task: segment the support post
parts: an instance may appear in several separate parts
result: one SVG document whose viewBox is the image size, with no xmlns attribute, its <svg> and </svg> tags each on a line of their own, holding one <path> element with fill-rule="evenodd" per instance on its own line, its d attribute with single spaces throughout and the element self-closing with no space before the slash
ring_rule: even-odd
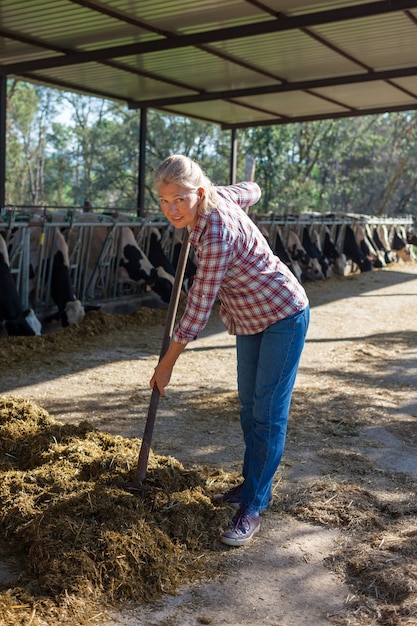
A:
<svg viewBox="0 0 417 626">
<path fill-rule="evenodd" d="M 238 143 L 237 138 L 237 129 L 232 128 L 231 133 L 231 147 L 230 170 L 230 184 L 235 184 L 237 181 L 237 147 Z"/>
<path fill-rule="evenodd" d="M 0 79 L 0 213 L 2 213 L 5 205 L 6 168 L 6 124 L 7 102 L 7 77 L 1 74 Z"/>
<path fill-rule="evenodd" d="M 146 146 L 147 124 L 147 109 L 143 107 L 140 111 L 140 120 L 139 143 L 139 154 L 138 177 L 138 186 L 137 209 L 137 215 L 140 217 L 144 217 L 145 207 L 145 186 L 146 164 Z"/>
</svg>

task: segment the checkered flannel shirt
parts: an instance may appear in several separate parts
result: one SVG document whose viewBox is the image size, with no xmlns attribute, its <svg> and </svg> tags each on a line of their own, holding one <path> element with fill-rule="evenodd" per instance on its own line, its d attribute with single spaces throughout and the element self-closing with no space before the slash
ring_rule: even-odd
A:
<svg viewBox="0 0 417 626">
<path fill-rule="evenodd" d="M 261 194 L 259 187 L 256 183 L 245 182 L 225 187 L 217 187 L 219 198 L 218 206 L 199 216 L 196 224 L 189 237 L 190 244 L 194 246 L 197 262 L 197 270 L 188 297 L 185 311 L 174 331 L 173 338 L 178 343 L 185 344 L 195 339 L 206 325 L 216 297 L 221 301 L 220 316 L 230 334 L 250 335 L 258 333 L 277 321 L 297 313 L 309 304 L 303 287 L 284 263 L 274 254 L 265 238 L 244 210 L 258 201 Z"/>
</svg>

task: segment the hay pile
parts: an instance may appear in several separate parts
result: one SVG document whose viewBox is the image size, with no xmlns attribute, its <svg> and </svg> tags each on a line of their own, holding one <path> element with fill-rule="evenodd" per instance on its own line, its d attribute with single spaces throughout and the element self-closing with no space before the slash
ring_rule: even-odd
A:
<svg viewBox="0 0 417 626">
<path fill-rule="evenodd" d="M 219 484 L 230 477 L 208 470 L 186 470 L 175 458 L 150 455 L 146 485 L 163 490 L 167 494 L 151 491 L 138 497 L 117 485 L 133 480 L 141 442 L 96 431 L 87 423 L 64 425 L 56 421 L 44 410 L 24 400 L 9 396 L 0 398 L 0 498 L 1 514 L 0 554 L 3 572 L 7 568 L 8 576 L 0 578 L 0 612 L 4 625 L 82 624 L 101 619 L 103 607 L 129 600 L 148 602 L 165 593 L 172 593 L 184 582 L 213 575 L 216 565 L 212 555 L 219 549 L 217 529 L 227 522 L 227 511 L 213 508 L 205 486 Z"/>
</svg>

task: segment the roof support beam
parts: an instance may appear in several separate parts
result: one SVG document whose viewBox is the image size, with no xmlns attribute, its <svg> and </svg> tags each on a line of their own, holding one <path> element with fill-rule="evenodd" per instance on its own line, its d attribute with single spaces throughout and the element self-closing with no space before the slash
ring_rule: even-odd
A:
<svg viewBox="0 0 417 626">
<path fill-rule="evenodd" d="M 292 123 L 308 122 L 332 119 L 337 119 L 357 117 L 367 115 L 380 115 L 385 113 L 400 112 L 405 112 L 417 110 L 417 100 L 415 105 L 411 105 L 385 106 L 368 108 L 364 110 L 349 111 L 336 113 L 316 114 L 301 116 L 297 116 L 297 118 L 291 119 L 287 117 L 285 119 L 281 118 L 273 118 L 257 121 L 256 127 L 267 126 L 275 126 Z M 232 124 L 223 123 L 221 126 L 222 130 L 246 128 L 254 128 L 253 122 L 244 122 L 246 123 Z"/>
<path fill-rule="evenodd" d="M 280 15 L 278 19 L 272 19 L 242 26 L 232 27 L 174 37 L 160 38 L 145 42 L 102 48 L 96 50 L 81 52 L 69 52 L 59 56 L 3 65 L 0 70 L 4 74 L 16 74 L 97 61 L 108 59 L 170 50 L 235 39 L 316 26 L 320 26 L 324 24 L 367 17 L 416 8 L 416 0 L 379 0 L 360 5 L 288 17 Z"/>
<path fill-rule="evenodd" d="M 335 77 L 294 82 L 289 82 L 249 88 L 229 90 L 223 90 L 220 92 L 205 92 L 194 95 L 148 100 L 128 105 L 132 108 L 138 108 L 144 106 L 151 108 L 159 108 L 222 99 L 233 99 L 261 95 L 282 93 L 294 91 L 303 91 L 352 84 L 391 80 L 413 76 L 417 76 L 417 66 L 390 70 L 372 72 Z"/>
</svg>

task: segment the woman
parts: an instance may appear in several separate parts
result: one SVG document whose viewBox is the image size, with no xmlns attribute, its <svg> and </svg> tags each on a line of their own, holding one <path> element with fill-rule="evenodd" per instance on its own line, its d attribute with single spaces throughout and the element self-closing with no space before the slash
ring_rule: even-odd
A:
<svg viewBox="0 0 417 626">
<path fill-rule="evenodd" d="M 259 513 L 267 508 L 270 501 L 273 479 L 283 454 L 291 396 L 309 322 L 309 305 L 305 291 L 290 270 L 272 252 L 266 240 L 244 210 L 259 201 L 260 191 L 258 184 L 247 182 L 225 187 L 215 187 L 196 162 L 182 155 L 174 155 L 167 158 L 156 171 L 154 181 L 163 213 L 172 225 L 178 229 L 189 228 L 189 243 L 194 246 L 197 260 L 197 270 L 187 300 L 185 311 L 175 329 L 169 348 L 157 366 L 150 382 L 151 388 L 156 384 L 162 397 L 170 379 L 174 365 L 187 344 L 196 338 L 206 325 L 216 297 L 221 301 L 220 316 L 231 334 L 236 335 L 238 392 L 241 408 L 240 415 L 245 445 L 241 485 L 214 497 L 214 501 L 238 507 L 238 511 L 220 538 L 223 543 L 234 546 L 244 545 L 260 528 Z"/>
</svg>

